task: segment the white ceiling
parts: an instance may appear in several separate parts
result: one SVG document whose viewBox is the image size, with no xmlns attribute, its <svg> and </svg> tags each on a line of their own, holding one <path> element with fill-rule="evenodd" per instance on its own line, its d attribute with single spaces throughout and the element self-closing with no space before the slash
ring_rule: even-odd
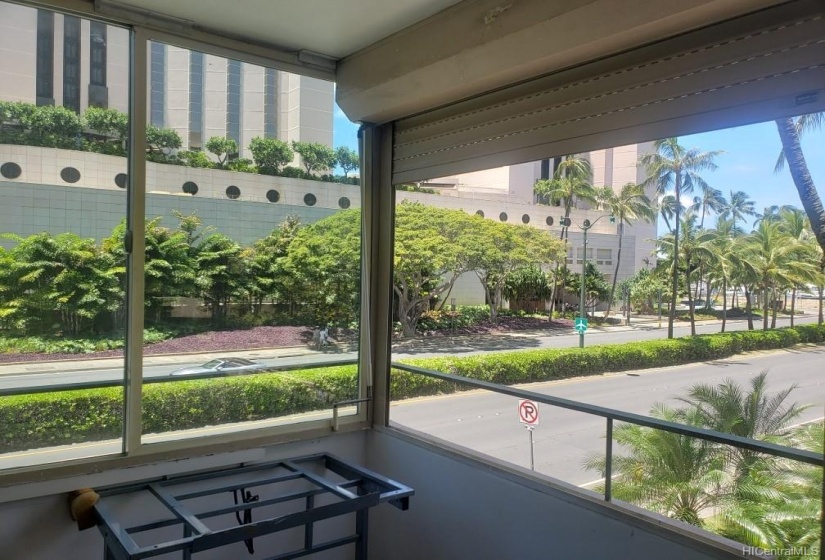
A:
<svg viewBox="0 0 825 560">
<path fill-rule="evenodd" d="M 131 7 L 193 22 L 197 27 L 223 35 L 239 38 L 245 37 L 254 42 L 280 46 L 292 50 L 308 50 L 335 58 L 342 58 L 459 2 L 459 0 L 231 0 L 117 0 L 117 4 L 127 5 Z"/>
</svg>

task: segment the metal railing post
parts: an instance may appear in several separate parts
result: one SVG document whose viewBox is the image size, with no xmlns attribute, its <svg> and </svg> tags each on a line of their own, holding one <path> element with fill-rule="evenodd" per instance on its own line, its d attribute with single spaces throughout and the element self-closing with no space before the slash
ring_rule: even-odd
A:
<svg viewBox="0 0 825 560">
<path fill-rule="evenodd" d="M 611 501 L 612 497 L 612 451 L 613 429 L 613 419 L 609 417 L 606 420 L 606 447 L 605 480 L 604 493 L 606 501 Z"/>
</svg>

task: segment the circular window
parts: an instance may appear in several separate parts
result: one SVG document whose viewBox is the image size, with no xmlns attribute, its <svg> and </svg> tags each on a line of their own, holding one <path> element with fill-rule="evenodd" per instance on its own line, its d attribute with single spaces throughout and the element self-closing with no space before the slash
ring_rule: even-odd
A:
<svg viewBox="0 0 825 560">
<path fill-rule="evenodd" d="M 474 213 L 477 215 L 483 218 L 485 215 L 483 211 L 482 210 L 478 210 Z"/>
<path fill-rule="evenodd" d="M 308 193 L 303 197 L 304 203 L 308 206 L 313 206 L 315 205 L 317 201 L 316 197 L 312 193 Z"/>
<path fill-rule="evenodd" d="M 274 190 L 271 190 L 267 191 L 266 196 L 267 200 L 272 203 L 276 203 L 280 200 L 280 195 L 278 191 L 273 189 Z"/>
<path fill-rule="evenodd" d="M 553 218 L 548 216 L 546 219 L 546 223 L 548 226 L 552 226 L 554 224 L 554 220 Z"/>
<path fill-rule="evenodd" d="M 115 177 L 114 181 L 117 186 L 122 189 L 126 188 L 128 180 L 127 174 L 123 173 L 118 173 Z"/>
<path fill-rule="evenodd" d="M 22 172 L 21 167 L 17 163 L 11 162 L 6 162 L 0 166 L 0 174 L 5 178 L 11 179 L 15 179 L 19 177 Z"/>
<path fill-rule="evenodd" d="M 528 214 L 524 214 L 522 217 L 522 221 L 524 224 L 528 224 L 530 221 L 530 217 Z"/>
<path fill-rule="evenodd" d="M 226 188 L 226 196 L 230 199 L 237 199 L 240 197 L 241 193 L 240 189 L 236 186 L 233 185 Z"/>
<path fill-rule="evenodd" d="M 349 208 L 351 204 L 350 200 L 346 197 L 341 197 L 338 202 L 340 208 L 344 209 L 348 209 Z"/>
<path fill-rule="evenodd" d="M 499 216 L 500 221 L 505 222 L 508 220 L 508 216 L 506 212 L 501 212 Z"/>
<path fill-rule="evenodd" d="M 80 172 L 76 168 L 70 167 L 66 167 L 61 170 L 60 176 L 63 180 L 68 183 L 75 183 L 79 181 L 81 176 Z"/>
<path fill-rule="evenodd" d="M 182 189 L 184 193 L 189 194 L 193 196 L 197 194 L 199 189 L 197 183 L 190 181 L 188 181 L 183 184 Z"/>
</svg>

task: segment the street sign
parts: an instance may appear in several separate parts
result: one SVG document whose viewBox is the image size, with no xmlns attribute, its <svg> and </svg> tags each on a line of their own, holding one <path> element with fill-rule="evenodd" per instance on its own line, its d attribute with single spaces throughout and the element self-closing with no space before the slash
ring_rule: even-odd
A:
<svg viewBox="0 0 825 560">
<path fill-rule="evenodd" d="M 534 427 L 539 425 L 539 412 L 538 403 L 534 401 L 525 399 L 520 399 L 518 405 L 519 422 L 527 425 L 527 427 Z"/>
<path fill-rule="evenodd" d="M 574 323 L 574 328 L 579 334 L 583 334 L 587 330 L 588 326 L 588 322 L 587 318 L 581 317 L 576 317 Z"/>
</svg>

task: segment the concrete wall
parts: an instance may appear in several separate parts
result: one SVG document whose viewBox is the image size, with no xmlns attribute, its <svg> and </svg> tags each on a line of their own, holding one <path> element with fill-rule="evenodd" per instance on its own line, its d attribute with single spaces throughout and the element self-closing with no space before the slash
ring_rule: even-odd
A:
<svg viewBox="0 0 825 560">
<path fill-rule="evenodd" d="M 600 560 L 698 560 L 742 557 L 742 546 L 661 517 L 646 519 L 623 508 L 605 504 L 596 498 L 585 498 L 583 490 L 555 481 L 543 483 L 513 475 L 484 463 L 447 452 L 440 452 L 389 433 L 372 431 L 367 435 L 367 463 L 370 468 L 416 489 L 409 512 L 388 509 L 371 519 L 371 558 L 401 560 L 439 559 L 466 560 L 537 559 Z M 717 544 L 713 546 L 700 543 L 695 537 L 699 534 Z"/>
</svg>

